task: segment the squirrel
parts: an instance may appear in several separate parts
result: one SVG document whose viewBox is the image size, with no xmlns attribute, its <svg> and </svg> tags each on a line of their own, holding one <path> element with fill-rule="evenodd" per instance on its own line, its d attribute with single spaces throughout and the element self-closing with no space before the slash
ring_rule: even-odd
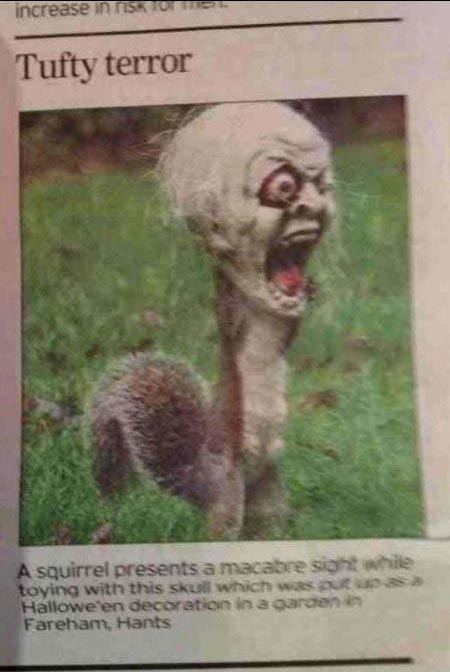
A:
<svg viewBox="0 0 450 672">
<path fill-rule="evenodd" d="M 330 146 L 319 131 L 305 116 L 279 103 L 232 103 L 213 106 L 200 113 L 175 132 L 161 158 L 160 167 L 172 206 L 199 236 L 213 263 L 217 290 L 217 312 L 221 350 L 221 373 L 218 397 L 214 402 L 209 401 L 199 377 L 172 359 L 145 353 L 133 354 L 101 382 L 88 411 L 95 452 L 95 477 L 101 491 L 108 494 L 124 484 L 132 472 L 140 473 L 176 494 L 205 509 L 211 538 L 268 538 L 287 515 L 286 495 L 276 463 L 283 446 L 283 429 L 287 413 L 285 385 L 285 353 L 295 337 L 313 288 L 305 271 L 308 260 L 334 216 Z"/>
</svg>

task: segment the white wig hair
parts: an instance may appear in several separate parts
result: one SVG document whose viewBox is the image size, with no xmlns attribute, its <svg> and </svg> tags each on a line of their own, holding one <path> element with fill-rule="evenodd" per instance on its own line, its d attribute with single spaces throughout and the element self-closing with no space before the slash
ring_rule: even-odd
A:
<svg viewBox="0 0 450 672">
<path fill-rule="evenodd" d="M 298 156 L 320 148 L 329 156 L 328 144 L 313 124 L 302 115 L 284 104 L 269 102 L 256 103 L 227 103 L 211 107 L 196 116 L 175 132 L 160 159 L 160 169 L 172 204 L 177 214 L 187 219 L 190 224 L 205 234 L 216 224 L 224 227 L 230 232 L 245 228 L 253 219 L 258 204 L 257 185 L 251 185 L 250 168 L 264 159 L 293 160 Z"/>
</svg>

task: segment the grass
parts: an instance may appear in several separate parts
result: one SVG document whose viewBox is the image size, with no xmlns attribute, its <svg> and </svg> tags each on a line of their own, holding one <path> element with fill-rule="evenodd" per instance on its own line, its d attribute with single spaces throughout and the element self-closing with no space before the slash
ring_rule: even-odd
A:
<svg viewBox="0 0 450 672">
<path fill-rule="evenodd" d="M 154 348 L 183 359 L 214 385 L 218 355 L 212 280 L 208 261 L 189 232 L 169 218 L 153 178 L 120 173 L 111 173 L 30 183 L 23 196 L 24 318 L 24 426 L 22 504 L 22 544 L 61 544 L 65 536 L 75 543 L 86 543 L 103 523 L 112 523 L 112 542 L 127 543 L 205 540 L 205 519 L 200 511 L 156 488 L 135 482 L 106 502 L 101 499 L 93 481 L 90 448 L 83 435 L 80 419 L 90 389 L 110 363 L 135 349 Z M 286 434 L 287 449 L 280 463 L 288 488 L 293 515 L 278 537 L 295 539 L 420 536 L 422 528 L 420 474 L 417 462 L 409 298 L 407 192 L 404 146 L 400 141 L 381 141 L 345 147 L 336 150 L 336 190 L 340 215 L 339 227 L 324 241 L 310 268 L 320 289 L 289 358 L 289 418 Z"/>
</svg>

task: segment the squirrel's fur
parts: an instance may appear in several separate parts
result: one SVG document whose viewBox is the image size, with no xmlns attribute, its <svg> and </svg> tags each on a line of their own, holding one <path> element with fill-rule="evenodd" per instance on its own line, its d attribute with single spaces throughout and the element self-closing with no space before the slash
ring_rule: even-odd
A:
<svg viewBox="0 0 450 672">
<path fill-rule="evenodd" d="M 133 470 L 145 475 L 162 486 L 205 508 L 210 506 L 223 473 L 231 463 L 231 452 L 227 444 L 220 415 L 208 400 L 200 380 L 184 365 L 146 353 L 137 353 L 127 358 L 102 380 L 90 410 L 90 423 L 96 448 L 95 465 L 96 481 L 103 492 L 108 493 L 123 485 Z"/>
</svg>

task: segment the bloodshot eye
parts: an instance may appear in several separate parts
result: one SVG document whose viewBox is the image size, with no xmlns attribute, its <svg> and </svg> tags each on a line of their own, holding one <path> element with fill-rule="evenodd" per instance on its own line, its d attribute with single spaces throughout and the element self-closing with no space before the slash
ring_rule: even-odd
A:
<svg viewBox="0 0 450 672">
<path fill-rule="evenodd" d="M 279 208 L 285 208 L 295 199 L 301 187 L 301 180 L 293 170 L 286 166 L 282 166 L 267 176 L 264 180 L 258 193 L 258 195 L 261 205 L 268 207 Z"/>
</svg>

